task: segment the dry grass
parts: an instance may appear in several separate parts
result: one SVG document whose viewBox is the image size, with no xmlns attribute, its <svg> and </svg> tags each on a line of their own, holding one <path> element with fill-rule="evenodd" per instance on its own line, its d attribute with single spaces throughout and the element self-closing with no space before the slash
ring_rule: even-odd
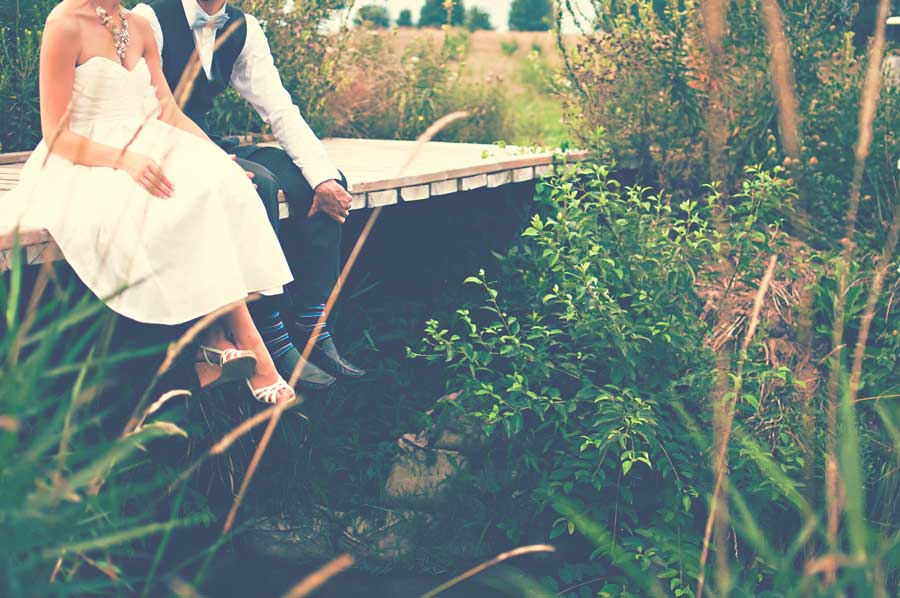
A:
<svg viewBox="0 0 900 598">
<path fill-rule="evenodd" d="M 552 66 L 562 66 L 562 58 L 557 47 L 555 34 L 551 32 L 512 32 L 476 31 L 471 34 L 469 50 L 463 79 L 473 82 L 479 82 L 498 79 L 509 93 L 514 95 L 526 91 L 516 75 L 523 62 L 528 58 L 533 46 L 541 47 L 541 53 Z M 438 45 L 442 43 L 444 32 L 437 29 L 400 28 L 395 30 L 379 32 L 388 41 L 391 48 L 401 52 L 413 43 L 424 39 Z M 506 55 L 501 48 L 503 42 L 514 42 L 519 46 L 514 54 Z"/>
</svg>

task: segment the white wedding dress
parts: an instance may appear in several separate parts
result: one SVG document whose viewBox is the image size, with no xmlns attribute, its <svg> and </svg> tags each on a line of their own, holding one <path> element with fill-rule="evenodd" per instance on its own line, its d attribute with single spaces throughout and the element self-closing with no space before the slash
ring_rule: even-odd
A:
<svg viewBox="0 0 900 598">
<path fill-rule="evenodd" d="M 143 153 L 155 159 L 175 187 L 174 197 L 162 199 L 151 196 L 123 170 L 76 165 L 48 151 L 43 140 L 24 166 L 20 185 L 0 199 L 0 229 L 48 229 L 68 262 L 85 284 L 115 311 L 139 322 L 166 324 L 184 323 L 255 292 L 275 294 L 293 278 L 262 204 L 246 174 L 219 147 L 156 119 L 160 106 L 150 81 L 150 72 L 143 58 L 130 70 L 109 59 L 97 56 L 76 67 L 70 117 L 70 130 L 100 143 Z"/>
</svg>

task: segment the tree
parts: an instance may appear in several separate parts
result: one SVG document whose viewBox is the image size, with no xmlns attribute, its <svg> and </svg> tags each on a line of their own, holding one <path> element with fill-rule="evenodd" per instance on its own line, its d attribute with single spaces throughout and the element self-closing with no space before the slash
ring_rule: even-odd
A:
<svg viewBox="0 0 900 598">
<path fill-rule="evenodd" d="M 466 14 L 466 26 L 470 31 L 483 30 L 493 30 L 490 18 L 490 14 L 476 7 L 471 7 Z"/>
<path fill-rule="evenodd" d="M 373 4 L 361 6 L 355 18 L 355 24 L 365 26 L 372 26 L 378 28 L 388 28 L 390 25 L 390 15 L 386 7 Z"/>
<path fill-rule="evenodd" d="M 550 0 L 513 0 L 510 10 L 509 19 L 509 27 L 512 30 L 523 31 L 546 31 L 550 29 L 552 21 L 553 8 Z"/>
<path fill-rule="evenodd" d="M 464 24 L 465 20 L 465 11 L 462 0 L 426 0 L 421 10 L 419 22 L 419 27 L 439 27 L 448 23 L 448 13 L 447 4 L 452 2 L 452 8 L 450 11 L 450 24 L 456 26 L 460 26 Z"/>
<path fill-rule="evenodd" d="M 413 27 L 412 12 L 408 9 L 403 9 L 399 14 L 397 21 L 397 27 Z"/>
</svg>

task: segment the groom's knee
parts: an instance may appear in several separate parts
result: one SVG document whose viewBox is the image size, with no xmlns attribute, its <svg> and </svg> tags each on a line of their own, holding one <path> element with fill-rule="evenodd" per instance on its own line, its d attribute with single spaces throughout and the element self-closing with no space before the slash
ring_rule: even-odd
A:
<svg viewBox="0 0 900 598">
<path fill-rule="evenodd" d="M 257 163 L 242 159 L 238 159 L 238 163 L 248 172 L 253 174 L 252 182 L 256 185 L 258 194 L 266 210 L 268 218 L 274 230 L 278 232 L 280 223 L 279 212 L 279 184 L 277 179 L 273 173 L 265 167 Z"/>
</svg>

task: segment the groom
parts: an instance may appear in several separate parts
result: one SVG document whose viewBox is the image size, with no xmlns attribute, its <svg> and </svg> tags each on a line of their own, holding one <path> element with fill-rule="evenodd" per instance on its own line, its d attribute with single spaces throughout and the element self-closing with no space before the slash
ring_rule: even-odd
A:
<svg viewBox="0 0 900 598">
<path fill-rule="evenodd" d="M 317 324 L 339 273 L 341 229 L 349 213 L 351 200 L 344 177 L 330 162 L 321 143 L 305 121 L 281 82 L 265 35 L 258 20 L 221 0 L 147 0 L 132 11 L 150 21 L 161 54 L 163 71 L 172 90 L 176 88 L 195 50 L 202 66 L 183 112 L 209 133 L 206 118 L 216 96 L 230 87 L 251 104 L 271 129 L 281 148 L 242 146 L 231 149 L 240 165 L 252 174 L 275 230 L 280 228 L 277 191 L 283 190 L 295 216 L 284 225 L 290 232 L 282 237 L 282 246 L 298 281 L 288 294 L 296 314 L 285 324 L 279 298 L 266 297 L 251 304 L 251 312 L 281 374 L 287 378 L 301 358 L 300 351 L 312 336 L 316 343 L 306 365 L 299 385 L 312 389 L 332 387 L 336 377 L 361 378 L 366 372 L 345 359 L 339 354 L 326 324 Z M 217 46 L 217 38 L 226 30 L 232 33 Z"/>
</svg>

